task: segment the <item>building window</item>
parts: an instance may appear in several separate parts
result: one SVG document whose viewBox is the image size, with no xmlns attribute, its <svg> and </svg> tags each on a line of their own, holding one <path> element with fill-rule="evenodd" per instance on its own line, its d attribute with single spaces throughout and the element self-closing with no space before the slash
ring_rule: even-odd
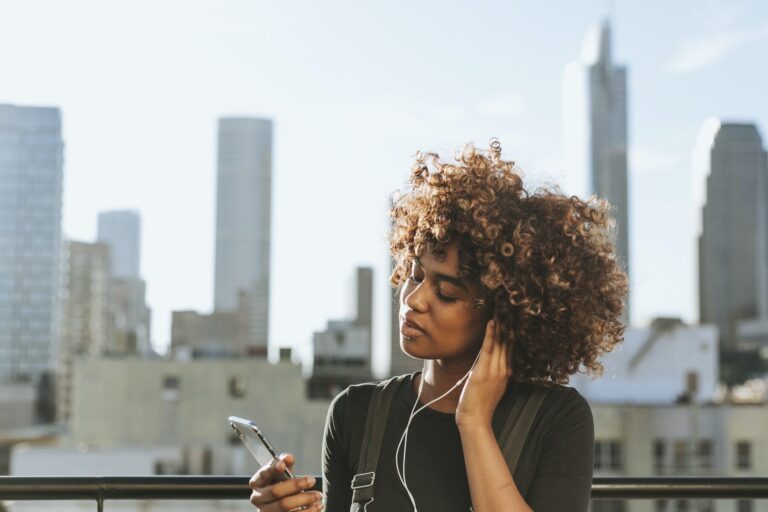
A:
<svg viewBox="0 0 768 512">
<path fill-rule="evenodd" d="M 668 501 L 664 499 L 659 499 L 655 500 L 655 512 L 668 512 Z"/>
<path fill-rule="evenodd" d="M 229 394 L 231 398 L 242 398 L 246 396 L 247 390 L 247 381 L 244 377 L 240 376 L 232 376 L 229 381 Z"/>
<path fill-rule="evenodd" d="M 737 506 L 736 508 L 737 512 L 753 512 L 752 500 L 746 500 L 740 499 L 742 500 L 737 500 Z"/>
<path fill-rule="evenodd" d="M 656 474 L 663 474 L 666 467 L 666 445 L 663 439 L 655 439 L 653 443 L 653 458 L 654 470 Z M 666 507 L 666 500 L 657 500 L 663 502 L 664 509 Z"/>
<path fill-rule="evenodd" d="M 713 468 L 713 442 L 710 440 L 699 440 L 696 449 L 696 465 L 698 470 L 708 471 Z"/>
<path fill-rule="evenodd" d="M 688 501 L 689 500 L 679 499 L 677 500 L 676 501 L 676 506 L 675 511 L 678 512 L 689 512 L 690 509 Z"/>
<path fill-rule="evenodd" d="M 595 442 L 594 463 L 595 470 L 600 470 L 621 471 L 623 467 L 621 444 L 618 440 L 599 440 Z"/>
<path fill-rule="evenodd" d="M 677 472 L 685 472 L 689 470 L 689 455 L 688 440 L 675 440 L 673 446 L 672 459 L 673 470 Z"/>
<path fill-rule="evenodd" d="M 752 468 L 751 459 L 751 443 L 748 441 L 737 441 L 736 446 L 736 468 L 740 470 L 748 470 Z"/>
<path fill-rule="evenodd" d="M 168 401 L 179 401 L 180 382 L 179 377 L 174 375 L 167 375 L 163 377 L 162 399 Z"/>
<path fill-rule="evenodd" d="M 609 499 L 611 500 L 593 500 L 591 503 L 591 508 L 592 512 L 626 512 L 626 504 L 625 500 Z"/>
</svg>

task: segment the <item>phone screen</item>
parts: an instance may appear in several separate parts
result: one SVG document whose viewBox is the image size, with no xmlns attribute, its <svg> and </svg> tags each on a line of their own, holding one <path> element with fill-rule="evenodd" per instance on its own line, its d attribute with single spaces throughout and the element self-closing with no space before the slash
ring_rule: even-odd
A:
<svg viewBox="0 0 768 512">
<path fill-rule="evenodd" d="M 270 465 L 278 463 L 277 454 L 266 438 L 253 421 L 233 416 L 228 418 L 231 427 L 234 429 L 240 439 L 255 459 L 259 466 Z M 287 468 L 282 475 L 286 478 L 294 478 L 294 476 Z"/>
</svg>

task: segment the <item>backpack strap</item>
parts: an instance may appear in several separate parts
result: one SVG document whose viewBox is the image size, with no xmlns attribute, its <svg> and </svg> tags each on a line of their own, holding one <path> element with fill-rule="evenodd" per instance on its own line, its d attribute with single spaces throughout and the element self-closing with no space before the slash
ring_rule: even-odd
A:
<svg viewBox="0 0 768 512">
<path fill-rule="evenodd" d="M 498 439 L 499 445 L 509 468 L 510 472 L 513 476 L 525 441 L 538 411 L 545 398 L 549 388 L 545 386 L 536 385 L 527 393 L 522 393 L 516 396 Z"/>
<path fill-rule="evenodd" d="M 369 403 L 357 471 L 352 480 L 351 485 L 353 492 L 352 499 L 351 512 L 364 512 L 367 504 L 373 501 L 375 473 L 387 422 L 389 410 L 392 400 L 399 385 L 408 375 L 401 375 L 379 383 L 373 389 Z"/>
</svg>

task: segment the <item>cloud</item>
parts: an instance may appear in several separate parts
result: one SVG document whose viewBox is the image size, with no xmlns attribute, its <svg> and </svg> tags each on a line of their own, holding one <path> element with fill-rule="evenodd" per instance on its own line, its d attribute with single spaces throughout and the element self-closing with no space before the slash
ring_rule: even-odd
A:
<svg viewBox="0 0 768 512">
<path fill-rule="evenodd" d="M 750 29 L 737 30 L 709 38 L 683 42 L 670 59 L 669 66 L 673 72 L 682 73 L 689 72 L 701 69 L 720 61 L 730 53 L 745 45 L 756 42 L 768 37 L 768 23 L 758 27 Z"/>
</svg>

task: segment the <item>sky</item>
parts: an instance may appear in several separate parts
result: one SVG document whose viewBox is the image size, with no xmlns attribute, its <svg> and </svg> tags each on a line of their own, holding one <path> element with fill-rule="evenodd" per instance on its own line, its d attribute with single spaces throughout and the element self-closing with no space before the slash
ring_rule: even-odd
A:
<svg viewBox="0 0 768 512">
<path fill-rule="evenodd" d="M 696 244 L 698 209 L 692 193 L 701 177 L 694 174 L 690 157 L 699 131 L 708 118 L 756 123 L 765 139 L 768 126 L 768 66 L 768 3 L 757 1 L 506 1 L 270 2 L 254 0 L 173 1 L 0 0 L 0 103 L 61 107 L 65 145 L 63 232 L 68 239 L 94 241 L 98 211 L 136 207 L 143 222 L 141 268 L 153 314 L 152 341 L 160 351 L 169 343 L 171 310 L 211 311 L 213 300 L 216 120 L 232 114 L 274 119 L 272 261 L 270 332 L 271 347 L 292 346 L 306 355 L 314 331 L 323 330 L 328 319 L 350 318 L 354 310 L 353 275 L 358 264 L 375 268 L 374 367 L 380 373 L 387 368 L 389 351 L 387 209 L 389 194 L 405 183 L 416 150 L 432 150 L 448 157 L 466 141 L 483 148 L 491 136 L 500 138 L 505 157 L 517 161 L 529 183 L 561 183 L 568 165 L 562 158 L 562 83 L 564 66 L 578 58 L 588 26 L 609 17 L 613 30 L 613 60 L 628 67 L 630 163 L 630 272 L 632 324 L 643 325 L 656 316 L 678 316 L 689 322 L 698 321 Z"/>
</svg>

